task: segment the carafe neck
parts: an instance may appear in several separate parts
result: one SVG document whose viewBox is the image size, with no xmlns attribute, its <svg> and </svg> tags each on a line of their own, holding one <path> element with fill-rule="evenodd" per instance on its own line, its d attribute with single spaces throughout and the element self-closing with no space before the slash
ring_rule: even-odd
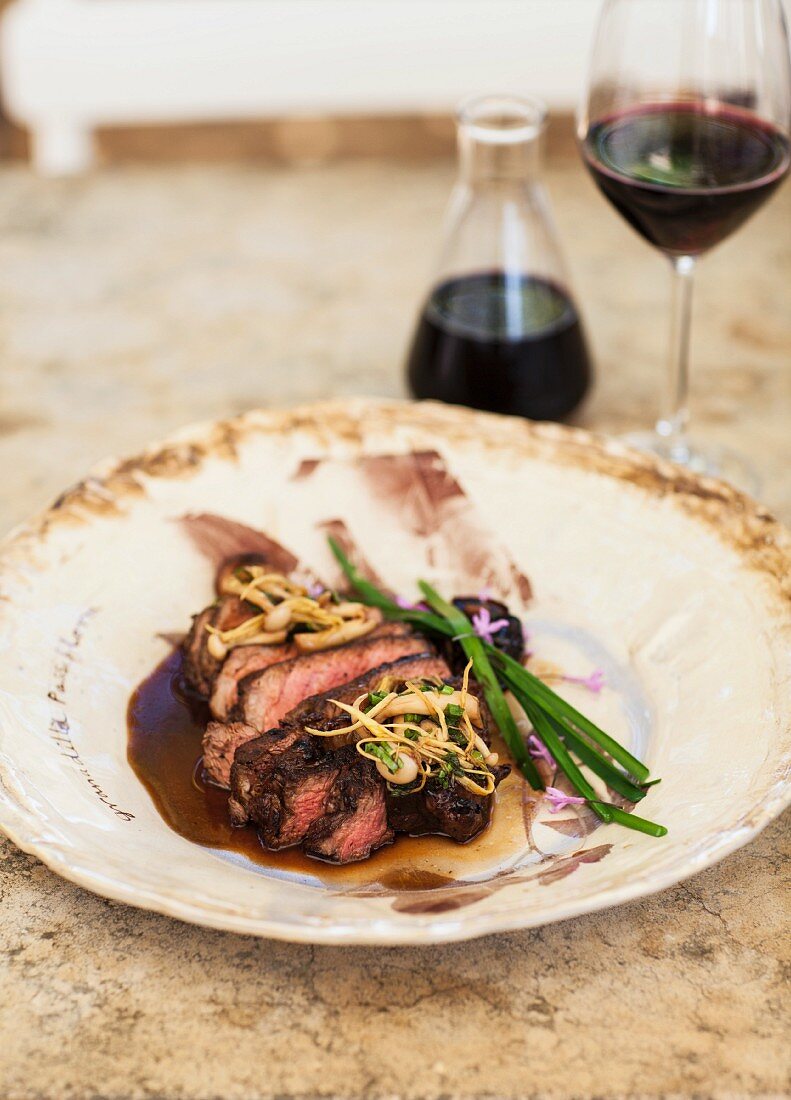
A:
<svg viewBox="0 0 791 1100">
<path fill-rule="evenodd" d="M 460 108 L 457 119 L 460 172 L 462 181 L 471 186 L 480 187 L 490 184 L 516 184 L 538 179 L 541 168 L 541 139 L 546 119 L 546 109 L 539 100 L 506 96 L 487 96 L 468 101 Z"/>
</svg>

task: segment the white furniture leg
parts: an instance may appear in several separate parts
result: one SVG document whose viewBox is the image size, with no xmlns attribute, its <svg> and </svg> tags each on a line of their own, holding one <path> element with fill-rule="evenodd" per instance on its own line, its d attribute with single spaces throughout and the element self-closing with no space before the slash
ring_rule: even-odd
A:
<svg viewBox="0 0 791 1100">
<path fill-rule="evenodd" d="M 72 120 L 49 120 L 34 122 L 31 129 L 32 155 L 32 162 L 36 171 L 45 176 L 61 176 L 81 173 L 91 168 L 94 162 L 95 150 L 93 135 L 90 129 Z"/>
</svg>

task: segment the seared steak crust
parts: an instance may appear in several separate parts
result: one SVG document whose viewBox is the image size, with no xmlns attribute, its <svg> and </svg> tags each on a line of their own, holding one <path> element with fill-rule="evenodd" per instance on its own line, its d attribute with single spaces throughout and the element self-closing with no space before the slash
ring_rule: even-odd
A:
<svg viewBox="0 0 791 1100">
<path fill-rule="evenodd" d="M 384 783 L 369 762 L 356 754 L 357 760 L 346 769 L 340 778 L 337 795 L 338 809 L 333 813 L 327 813 L 310 827 L 305 837 L 304 848 L 306 853 L 325 860 L 343 864 L 368 858 L 372 851 L 393 841 L 394 833 L 388 822 Z"/>
<path fill-rule="evenodd" d="M 412 835 L 439 834 L 448 836 L 460 843 L 465 843 L 479 834 L 489 823 L 493 807 L 494 797 L 475 794 L 456 783 L 444 788 L 434 781 L 416 794 L 401 796 L 387 792 L 387 814 L 389 823 L 395 831 Z M 511 770 L 507 765 L 493 768 L 497 785 Z"/>
<path fill-rule="evenodd" d="M 309 737 L 296 742 L 280 756 L 273 761 L 268 769 L 267 781 L 260 791 L 259 797 L 251 806 L 251 819 L 258 829 L 261 838 L 268 848 L 276 850 L 301 843 L 312 826 L 327 814 L 337 812 L 340 806 L 339 794 L 343 772 L 352 762 L 338 754 L 331 754 L 314 744 Z"/>
<path fill-rule="evenodd" d="M 266 751 L 249 789 L 244 818 L 256 826 L 265 845 L 273 851 L 305 842 L 306 852 L 337 862 L 348 862 L 365 858 L 376 848 L 392 840 L 393 834 L 387 820 L 384 785 L 371 763 L 360 756 L 352 746 L 336 751 L 327 750 L 319 740 L 308 735 L 296 736 L 283 752 Z M 230 802 L 232 821 L 240 820 L 238 797 L 246 785 L 234 766 L 234 794 Z"/>
</svg>

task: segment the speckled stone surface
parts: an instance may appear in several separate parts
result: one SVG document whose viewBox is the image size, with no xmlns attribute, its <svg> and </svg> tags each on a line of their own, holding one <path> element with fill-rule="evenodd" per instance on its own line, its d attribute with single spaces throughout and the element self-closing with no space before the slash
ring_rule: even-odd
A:
<svg viewBox="0 0 791 1100">
<path fill-rule="evenodd" d="M 652 899 L 544 929 L 433 949 L 324 949 L 265 942 L 194 928 L 99 899 L 55 877 L 35 860 L 0 841 L 0 1098 L 14 1100 L 274 1098 L 278 1097 L 785 1096 L 791 1087 L 787 977 L 789 963 L 788 816 L 722 864 Z M 297 170 L 242 167 L 120 168 L 78 181 L 42 182 L 17 167 L 0 174 L 0 531 L 23 519 L 105 454 L 128 452 L 190 420 L 220 416 L 257 404 L 274 405 L 345 393 L 399 394 L 403 348 L 430 269 L 432 244 L 453 169 L 445 162 L 422 166 L 358 163 Z M 748 451 L 765 473 L 764 499 L 787 521 L 791 516 L 789 464 L 791 189 L 787 188 L 746 229 L 702 264 L 695 320 L 693 414 L 708 437 Z M 599 384 L 579 422 L 605 431 L 638 427 L 650 420 L 662 369 L 668 289 L 663 261 L 622 226 L 571 159 L 555 164 L 548 177 L 598 364 Z"/>
</svg>

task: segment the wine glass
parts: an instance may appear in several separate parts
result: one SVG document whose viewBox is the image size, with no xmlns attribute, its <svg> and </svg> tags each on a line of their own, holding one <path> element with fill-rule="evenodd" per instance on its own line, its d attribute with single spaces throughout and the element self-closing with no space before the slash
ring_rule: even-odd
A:
<svg viewBox="0 0 791 1100">
<path fill-rule="evenodd" d="M 693 277 L 697 259 L 736 230 L 772 194 L 789 170 L 789 129 L 791 125 L 791 72 L 787 32 L 780 0 L 605 0 L 595 38 L 587 91 L 578 114 L 578 137 L 583 158 L 600 190 L 632 227 L 670 259 L 674 280 L 668 384 L 655 431 L 630 438 L 640 447 L 700 472 L 726 478 L 754 492 L 757 480 L 747 461 L 732 452 L 705 450 L 687 436 L 688 368 Z"/>
</svg>

